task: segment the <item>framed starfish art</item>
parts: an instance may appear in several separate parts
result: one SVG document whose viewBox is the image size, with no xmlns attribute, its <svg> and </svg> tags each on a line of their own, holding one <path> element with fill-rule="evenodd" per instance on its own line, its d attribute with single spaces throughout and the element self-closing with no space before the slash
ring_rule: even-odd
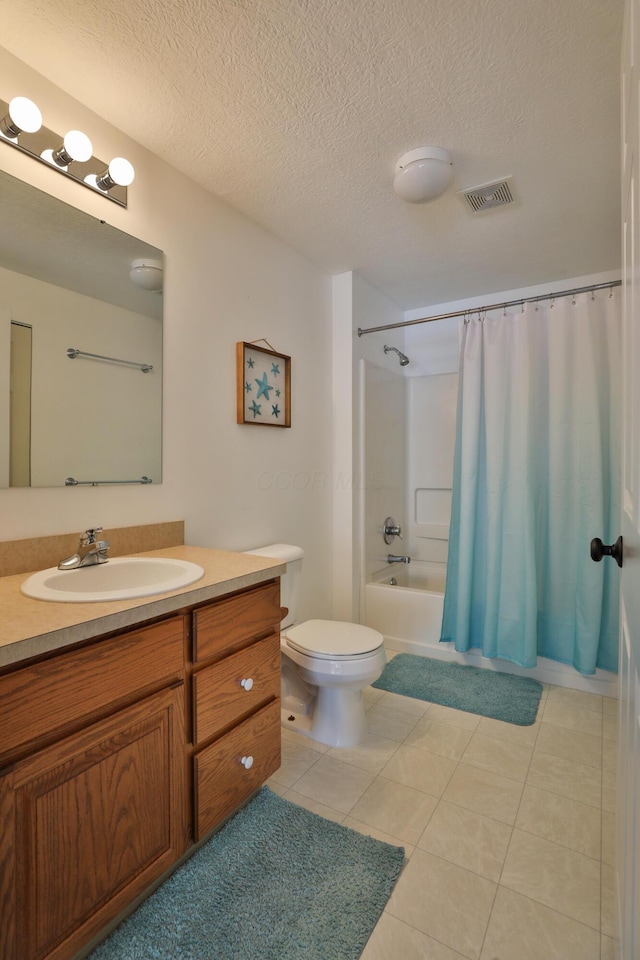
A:
<svg viewBox="0 0 640 960">
<path fill-rule="evenodd" d="M 253 343 L 238 342 L 236 346 L 237 368 L 237 421 L 240 425 L 249 423 L 281 427 L 291 427 L 291 357 L 266 349 Z"/>
</svg>

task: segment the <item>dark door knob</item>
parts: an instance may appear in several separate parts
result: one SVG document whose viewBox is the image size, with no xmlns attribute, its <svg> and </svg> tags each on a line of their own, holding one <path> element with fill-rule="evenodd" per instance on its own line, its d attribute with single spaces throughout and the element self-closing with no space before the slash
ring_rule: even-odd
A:
<svg viewBox="0 0 640 960">
<path fill-rule="evenodd" d="M 595 538 L 591 541 L 590 552 L 593 561 L 600 562 L 604 556 L 612 556 L 615 560 L 620 568 L 623 564 L 623 539 L 621 535 L 613 545 L 605 545 L 600 538 Z"/>
</svg>

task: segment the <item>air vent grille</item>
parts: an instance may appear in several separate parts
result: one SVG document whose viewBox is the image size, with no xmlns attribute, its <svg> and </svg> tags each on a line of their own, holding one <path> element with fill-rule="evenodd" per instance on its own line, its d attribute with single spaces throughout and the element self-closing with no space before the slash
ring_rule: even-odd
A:
<svg viewBox="0 0 640 960">
<path fill-rule="evenodd" d="M 461 192 L 471 209 L 476 212 L 511 203 L 515 200 L 508 181 L 510 177 L 502 180 L 473 187 Z"/>
</svg>

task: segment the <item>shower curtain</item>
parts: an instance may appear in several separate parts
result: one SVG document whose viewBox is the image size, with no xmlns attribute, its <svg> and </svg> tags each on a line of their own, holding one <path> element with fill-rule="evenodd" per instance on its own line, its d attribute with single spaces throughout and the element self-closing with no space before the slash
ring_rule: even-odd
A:
<svg viewBox="0 0 640 960">
<path fill-rule="evenodd" d="M 505 659 L 524 667 L 534 667 L 538 655 L 572 665 L 582 674 L 593 674 L 596 667 L 617 671 L 619 568 L 611 558 L 595 564 L 590 558 L 590 542 L 595 536 L 610 544 L 618 537 L 620 518 L 620 441 L 621 329 L 619 292 L 604 290 L 525 305 L 507 315 L 506 311 L 465 322 L 461 350 L 452 513 L 442 635 L 441 641 L 452 641 L 459 652 L 479 647 L 486 657 Z"/>
</svg>

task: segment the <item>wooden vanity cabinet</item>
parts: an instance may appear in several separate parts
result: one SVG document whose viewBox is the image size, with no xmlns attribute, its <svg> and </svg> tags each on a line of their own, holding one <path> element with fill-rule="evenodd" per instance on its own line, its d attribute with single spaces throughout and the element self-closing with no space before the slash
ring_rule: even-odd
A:
<svg viewBox="0 0 640 960">
<path fill-rule="evenodd" d="M 279 581 L 275 580 L 146 626 L 104 638 L 0 675 L 0 960 L 69 960 L 141 895 L 256 790 L 280 764 Z M 249 750 L 256 759 L 248 767 L 241 762 Z"/>
</svg>

